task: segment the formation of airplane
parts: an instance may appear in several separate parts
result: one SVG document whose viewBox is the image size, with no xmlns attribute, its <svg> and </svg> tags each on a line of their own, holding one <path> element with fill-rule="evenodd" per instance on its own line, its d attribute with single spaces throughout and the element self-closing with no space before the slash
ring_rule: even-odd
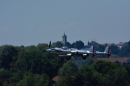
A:
<svg viewBox="0 0 130 86">
<path fill-rule="evenodd" d="M 85 50 L 81 49 L 81 50 L 73 48 L 69 48 L 65 46 L 64 46 L 61 48 L 50 48 L 51 46 L 51 42 L 50 40 L 49 47 L 48 49 L 45 49 L 49 52 L 58 54 L 59 57 L 66 57 L 68 60 L 71 59 L 72 56 L 78 56 L 82 57 L 83 61 L 84 60 L 88 57 L 91 56 L 92 58 L 96 55 L 103 55 L 101 54 L 108 56 L 106 57 L 110 57 L 111 53 L 111 50 L 109 46 L 106 47 L 104 51 L 105 52 L 96 51 L 95 47 L 93 46 L 90 47 L 89 50 Z"/>
</svg>

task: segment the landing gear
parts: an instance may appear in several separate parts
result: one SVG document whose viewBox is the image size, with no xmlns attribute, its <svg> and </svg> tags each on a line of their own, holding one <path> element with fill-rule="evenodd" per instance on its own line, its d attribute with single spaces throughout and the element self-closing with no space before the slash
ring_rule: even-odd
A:
<svg viewBox="0 0 130 86">
<path fill-rule="evenodd" d="M 82 56 L 82 58 L 84 61 L 87 57 L 86 56 Z"/>
<path fill-rule="evenodd" d="M 71 56 L 67 56 L 66 59 L 66 60 L 70 60 L 71 58 Z"/>
<path fill-rule="evenodd" d="M 111 55 L 112 54 L 107 54 L 108 59 Z"/>
</svg>

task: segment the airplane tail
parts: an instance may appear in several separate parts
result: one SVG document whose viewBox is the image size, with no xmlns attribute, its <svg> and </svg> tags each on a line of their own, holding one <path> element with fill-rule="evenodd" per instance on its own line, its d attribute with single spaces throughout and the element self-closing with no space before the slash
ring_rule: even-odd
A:
<svg viewBox="0 0 130 86">
<path fill-rule="evenodd" d="M 110 57 L 111 55 L 111 51 L 110 46 L 108 46 L 104 49 L 106 50 L 104 51 L 107 55 L 107 57 Z"/>
<path fill-rule="evenodd" d="M 90 47 L 90 52 L 92 52 L 93 58 L 96 54 L 96 48 L 93 46 Z"/>
</svg>

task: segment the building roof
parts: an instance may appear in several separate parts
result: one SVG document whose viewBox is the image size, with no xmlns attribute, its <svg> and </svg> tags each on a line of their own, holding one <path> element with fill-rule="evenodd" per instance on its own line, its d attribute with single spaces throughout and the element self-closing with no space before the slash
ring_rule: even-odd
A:
<svg viewBox="0 0 130 86">
<path fill-rule="evenodd" d="M 116 46 L 122 46 L 126 43 L 128 42 L 118 42 L 120 43 L 116 44 Z"/>
<path fill-rule="evenodd" d="M 99 44 L 95 41 L 91 41 L 90 44 Z"/>
<path fill-rule="evenodd" d="M 101 46 L 105 46 L 107 44 L 108 46 L 115 45 L 114 43 L 104 43 L 105 44 L 100 44 Z"/>
<path fill-rule="evenodd" d="M 51 79 L 56 82 L 57 82 L 59 78 L 59 76 L 56 76 Z"/>
<path fill-rule="evenodd" d="M 52 82 L 53 81 L 57 82 L 60 78 L 59 76 L 55 76 L 52 78 Z M 70 76 L 72 78 L 76 78 L 74 76 Z"/>
</svg>

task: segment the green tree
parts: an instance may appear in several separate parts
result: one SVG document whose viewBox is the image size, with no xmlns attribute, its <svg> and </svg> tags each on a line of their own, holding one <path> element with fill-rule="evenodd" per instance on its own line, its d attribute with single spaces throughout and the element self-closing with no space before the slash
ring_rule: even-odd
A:
<svg viewBox="0 0 130 86">
<path fill-rule="evenodd" d="M 104 51 L 106 46 L 105 46 L 99 44 L 99 46 L 97 50 L 100 51 Z"/>
<path fill-rule="evenodd" d="M 16 54 L 17 56 L 17 50 L 14 46 L 10 45 L 4 45 L 0 47 L 0 67 L 3 68 L 8 69 L 9 70 L 11 66 L 10 65 L 15 59 Z"/>
<path fill-rule="evenodd" d="M 23 72 L 19 71 L 15 72 L 12 74 L 12 77 L 10 77 L 10 82 L 12 83 L 16 83 L 20 81 L 22 78 L 23 80 Z"/>
<path fill-rule="evenodd" d="M 0 83 L 1 85 L 0 86 L 7 86 L 9 82 L 9 79 L 11 75 L 11 72 L 7 70 L 6 70 L 3 68 L 1 68 L 0 71 Z"/>
<path fill-rule="evenodd" d="M 98 84 L 95 79 L 93 74 L 93 70 L 88 66 L 86 65 L 82 67 L 81 67 L 78 73 L 78 75 L 76 81 L 77 86 L 96 86 Z"/>
<path fill-rule="evenodd" d="M 87 62 L 86 60 L 85 65 L 91 65 L 94 61 L 91 59 L 87 59 Z"/>
<path fill-rule="evenodd" d="M 45 52 L 43 53 L 42 49 L 40 49 L 34 46 L 30 46 L 26 47 L 27 48 L 21 50 L 18 56 L 19 56 L 19 58 L 17 62 L 16 63 L 16 69 L 22 71 L 22 72 L 29 71 L 35 73 L 40 73 L 38 74 L 45 73 L 49 75 L 49 77 L 51 77 L 57 74 L 59 67 L 61 67 L 63 63 L 62 61 L 62 63 L 58 63 L 58 57 L 55 55 L 51 54 L 47 52 Z"/>
<path fill-rule="evenodd" d="M 93 65 L 88 66 L 86 65 L 80 68 L 75 80 L 76 85 L 79 86 L 79 85 L 82 86 L 128 86 L 128 83 L 129 79 L 128 74 L 125 68 L 122 67 L 115 63 L 113 63 L 105 61 L 97 61 L 92 64 Z"/>
<path fill-rule="evenodd" d="M 37 47 L 31 46 L 29 47 L 27 47 L 27 48 L 24 52 L 20 60 L 17 61 L 17 68 L 23 71 L 29 71 L 35 73 L 42 73 L 42 65 L 45 63 L 42 63 L 42 57 L 43 53 L 36 48 Z"/>
<path fill-rule="evenodd" d="M 60 41 L 56 41 L 58 42 L 52 44 L 53 47 L 62 47 L 63 45 Z"/>
<path fill-rule="evenodd" d="M 128 77 L 129 79 L 128 74 L 126 70 L 126 69 L 118 65 L 118 64 L 105 61 L 96 61 L 95 63 L 91 65 L 91 67 L 94 71 L 94 74 L 93 74 L 96 79 L 96 81 L 100 84 L 98 85 L 109 86 L 127 86 L 128 84 L 128 79 L 129 81 Z"/>
<path fill-rule="evenodd" d="M 72 43 L 72 47 L 75 48 L 80 49 L 84 47 L 84 43 L 81 41 L 77 41 Z"/>
<path fill-rule="evenodd" d="M 119 56 L 124 57 L 129 57 L 130 55 L 130 40 L 128 43 L 128 46 L 122 47 L 118 54 Z"/>
<path fill-rule="evenodd" d="M 61 76 L 75 76 L 75 75 L 78 70 L 77 64 L 76 66 L 73 62 L 69 61 L 68 61 L 63 65 L 64 66 L 60 68 L 58 73 L 60 77 Z"/>
<path fill-rule="evenodd" d="M 47 50 L 45 50 L 48 46 L 48 44 L 42 43 L 44 44 L 41 43 L 37 45 L 37 47 L 40 51 L 45 52 Z"/>
<path fill-rule="evenodd" d="M 69 49 L 70 48 L 72 47 L 70 43 L 68 42 L 67 41 L 66 45 Z"/>
<path fill-rule="evenodd" d="M 130 81 L 130 64 L 128 63 L 126 64 L 124 64 L 123 67 L 127 70 L 129 79 L 129 83 Z"/>
<path fill-rule="evenodd" d="M 78 71 L 78 67 L 73 63 L 70 61 L 69 61 L 65 63 L 61 69 L 60 67 L 58 74 L 59 72 L 60 79 L 59 79 L 57 84 L 59 85 L 57 86 L 74 86 L 75 84 L 74 79 L 75 81 L 75 77 Z"/>
<path fill-rule="evenodd" d="M 118 55 L 119 51 L 119 47 L 118 47 L 115 45 L 111 45 L 112 54 Z"/>
<path fill-rule="evenodd" d="M 33 74 L 30 72 L 25 74 L 24 75 L 24 76 L 22 80 L 19 80 L 21 81 L 17 83 L 16 86 L 48 86 L 49 84 L 49 77 L 45 74 L 40 74 L 42 75 L 38 74 Z"/>
<path fill-rule="evenodd" d="M 0 80 L 0 86 L 3 86 L 3 83 L 1 79 Z"/>
</svg>

